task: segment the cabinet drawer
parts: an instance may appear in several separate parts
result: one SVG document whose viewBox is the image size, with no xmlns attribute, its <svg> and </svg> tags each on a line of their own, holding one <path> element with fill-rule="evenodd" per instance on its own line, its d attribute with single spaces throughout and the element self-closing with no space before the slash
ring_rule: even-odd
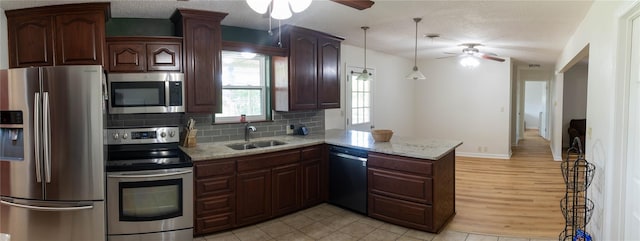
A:
<svg viewBox="0 0 640 241">
<path fill-rule="evenodd" d="M 433 219 L 432 218 L 433 213 L 432 206 L 405 201 L 386 197 L 374 194 L 369 194 L 369 201 L 368 208 L 369 216 L 400 225 L 428 231 L 432 231 Z"/>
<path fill-rule="evenodd" d="M 195 231 L 196 235 L 214 232 L 227 229 L 232 228 L 234 223 L 234 217 L 233 213 L 225 213 L 227 214 L 214 215 L 201 218 L 196 218 L 195 227 Z"/>
<path fill-rule="evenodd" d="M 309 160 L 318 159 L 322 158 L 322 145 L 318 145 L 320 146 L 315 146 L 307 148 L 304 148 L 302 151 L 302 160 L 305 161 Z"/>
<path fill-rule="evenodd" d="M 226 175 L 230 175 L 235 173 L 235 161 L 206 161 L 202 162 L 195 162 L 195 178 L 204 178 L 213 176 Z"/>
<path fill-rule="evenodd" d="M 203 217 L 212 214 L 218 214 L 230 212 L 233 212 L 235 207 L 235 195 L 232 194 L 228 195 L 221 195 L 213 197 L 208 198 L 196 199 L 196 217 Z"/>
<path fill-rule="evenodd" d="M 431 177 L 432 173 L 432 165 L 429 161 L 413 159 L 411 158 L 383 154 L 377 153 L 369 153 L 368 160 L 368 166 L 384 168 L 394 170 L 407 172 L 426 175 Z"/>
<path fill-rule="evenodd" d="M 234 192 L 235 188 L 235 176 L 222 176 L 220 177 L 211 178 L 199 180 L 196 181 L 196 191 L 197 197 L 204 197 L 217 194 Z"/>
<path fill-rule="evenodd" d="M 433 200 L 432 179 L 427 177 L 411 175 L 402 173 L 373 168 L 368 168 L 368 183 L 369 191 L 383 195 L 419 203 L 432 204 Z"/>
<path fill-rule="evenodd" d="M 267 169 L 272 167 L 284 165 L 299 162 L 300 158 L 300 149 L 294 149 L 296 150 L 291 150 L 253 156 L 248 157 L 237 161 L 237 168 L 238 172 L 245 172 L 255 170 Z"/>
</svg>

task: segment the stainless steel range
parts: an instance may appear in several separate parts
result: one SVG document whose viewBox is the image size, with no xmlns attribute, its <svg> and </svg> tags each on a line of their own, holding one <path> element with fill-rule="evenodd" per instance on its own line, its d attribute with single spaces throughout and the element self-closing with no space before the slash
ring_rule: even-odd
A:
<svg viewBox="0 0 640 241">
<path fill-rule="evenodd" d="M 153 128 L 107 129 L 108 157 L 106 166 L 107 186 L 107 238 L 114 241 L 129 240 L 143 241 L 172 240 L 193 240 L 193 165 L 189 158 L 179 149 L 179 127 L 155 127 Z"/>
</svg>

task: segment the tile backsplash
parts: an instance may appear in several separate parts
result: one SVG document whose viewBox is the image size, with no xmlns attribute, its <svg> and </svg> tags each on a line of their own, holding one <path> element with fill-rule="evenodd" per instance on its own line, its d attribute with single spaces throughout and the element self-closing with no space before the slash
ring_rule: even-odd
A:
<svg viewBox="0 0 640 241">
<path fill-rule="evenodd" d="M 124 128 L 145 127 L 168 126 L 180 126 L 181 130 L 189 118 L 196 119 L 196 124 L 195 128 L 198 129 L 197 138 L 198 143 L 222 141 L 244 140 L 244 124 L 240 123 L 224 124 L 217 124 L 211 125 L 212 114 L 185 114 L 180 113 L 176 114 L 130 114 L 108 115 L 107 120 L 107 128 Z M 315 133 L 324 131 L 325 127 L 325 119 L 324 110 L 316 111 L 282 112 L 274 112 L 273 117 L 273 121 L 251 123 L 250 125 L 255 126 L 257 130 L 251 133 L 251 138 L 277 136 L 286 134 L 285 126 L 292 124 L 296 126 L 303 124 L 309 129 L 310 133 Z"/>
</svg>

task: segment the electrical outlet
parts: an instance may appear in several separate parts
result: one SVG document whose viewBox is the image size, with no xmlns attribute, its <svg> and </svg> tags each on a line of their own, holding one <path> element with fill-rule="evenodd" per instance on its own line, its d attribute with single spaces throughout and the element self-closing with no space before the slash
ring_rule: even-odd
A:
<svg viewBox="0 0 640 241">
<path fill-rule="evenodd" d="M 289 135 L 293 134 L 294 130 L 294 125 L 287 125 L 285 126 L 286 134 Z"/>
<path fill-rule="evenodd" d="M 482 152 L 482 147 L 480 146 L 478 146 L 477 149 L 478 152 Z"/>
<path fill-rule="evenodd" d="M 488 152 L 488 147 L 486 146 L 484 146 L 483 151 L 483 152 L 487 153 L 485 152 Z"/>
</svg>

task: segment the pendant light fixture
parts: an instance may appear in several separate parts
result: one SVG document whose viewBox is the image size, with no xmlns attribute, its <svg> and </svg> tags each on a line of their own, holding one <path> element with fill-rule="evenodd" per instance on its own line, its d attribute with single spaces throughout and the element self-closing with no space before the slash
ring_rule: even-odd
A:
<svg viewBox="0 0 640 241">
<path fill-rule="evenodd" d="M 270 17 L 275 19 L 282 20 L 290 18 L 292 16 L 292 12 L 297 13 L 304 11 L 311 4 L 312 0 L 246 0 L 247 4 L 256 12 L 260 14 L 266 14 L 270 9 Z"/>
<path fill-rule="evenodd" d="M 367 50 L 366 45 L 367 38 L 366 37 L 366 33 L 369 28 L 370 27 L 364 26 L 360 28 L 364 30 L 364 70 L 358 75 L 357 80 L 360 80 L 365 81 L 369 80 L 371 74 L 367 71 L 366 58 L 366 54 Z"/>
<path fill-rule="evenodd" d="M 415 38 L 414 57 L 414 66 L 412 72 L 405 78 L 409 79 L 418 80 L 423 80 L 427 78 L 419 71 L 419 70 L 417 66 L 417 42 L 418 34 L 417 36 L 418 30 L 418 23 L 423 19 L 421 18 L 413 18 L 416 27 L 415 28 Z"/>
</svg>

